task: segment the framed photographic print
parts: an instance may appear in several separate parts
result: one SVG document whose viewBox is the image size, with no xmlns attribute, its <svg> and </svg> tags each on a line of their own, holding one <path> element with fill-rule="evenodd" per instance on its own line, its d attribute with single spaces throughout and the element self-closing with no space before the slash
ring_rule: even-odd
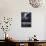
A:
<svg viewBox="0 0 46 46">
<path fill-rule="evenodd" d="M 31 27 L 31 12 L 21 12 L 21 27 Z"/>
</svg>

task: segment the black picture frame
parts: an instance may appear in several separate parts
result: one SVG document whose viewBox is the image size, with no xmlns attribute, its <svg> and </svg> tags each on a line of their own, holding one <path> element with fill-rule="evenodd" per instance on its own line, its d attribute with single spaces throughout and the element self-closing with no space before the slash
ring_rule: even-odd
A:
<svg viewBox="0 0 46 46">
<path fill-rule="evenodd" d="M 31 27 L 31 12 L 21 12 L 21 27 Z"/>
</svg>

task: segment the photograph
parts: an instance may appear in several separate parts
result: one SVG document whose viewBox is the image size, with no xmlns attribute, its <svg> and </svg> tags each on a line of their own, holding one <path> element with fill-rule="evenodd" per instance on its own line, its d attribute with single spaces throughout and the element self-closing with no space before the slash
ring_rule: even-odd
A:
<svg viewBox="0 0 46 46">
<path fill-rule="evenodd" d="M 21 27 L 31 27 L 31 12 L 21 12 Z"/>
</svg>

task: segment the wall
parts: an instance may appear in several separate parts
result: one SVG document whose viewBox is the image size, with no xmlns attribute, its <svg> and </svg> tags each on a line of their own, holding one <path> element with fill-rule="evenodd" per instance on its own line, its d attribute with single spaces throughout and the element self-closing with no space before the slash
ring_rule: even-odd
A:
<svg viewBox="0 0 46 46">
<path fill-rule="evenodd" d="M 46 40 L 46 14 L 45 16 L 45 22 L 44 27 L 45 25 L 44 30 L 45 30 L 44 33 L 44 37 Z"/>
<path fill-rule="evenodd" d="M 38 39 L 40 40 L 44 40 L 45 39 L 44 34 L 45 33 L 44 29 L 45 23 L 44 18 L 45 16 L 43 15 L 46 15 L 45 11 L 46 13 L 46 9 L 44 8 L 32 8 L 30 5 L 28 0 L 0 0 L 0 17 L 6 16 L 7 17 L 12 17 L 13 18 L 12 22 L 13 20 L 12 25 L 10 31 L 7 32 L 11 34 L 9 35 L 11 35 L 15 38 L 14 39 L 16 38 L 18 40 L 28 40 L 30 38 L 28 37 L 32 37 L 35 33 L 36 34 Z M 22 11 L 31 12 L 32 12 L 32 27 L 28 28 L 22 28 L 21 25 L 21 13 Z M 1 39 L 4 37 L 0 36 L 0 40 Z M 3 35 L 1 34 L 2 32 L 2 30 L 1 32 L 0 34 Z"/>
</svg>

